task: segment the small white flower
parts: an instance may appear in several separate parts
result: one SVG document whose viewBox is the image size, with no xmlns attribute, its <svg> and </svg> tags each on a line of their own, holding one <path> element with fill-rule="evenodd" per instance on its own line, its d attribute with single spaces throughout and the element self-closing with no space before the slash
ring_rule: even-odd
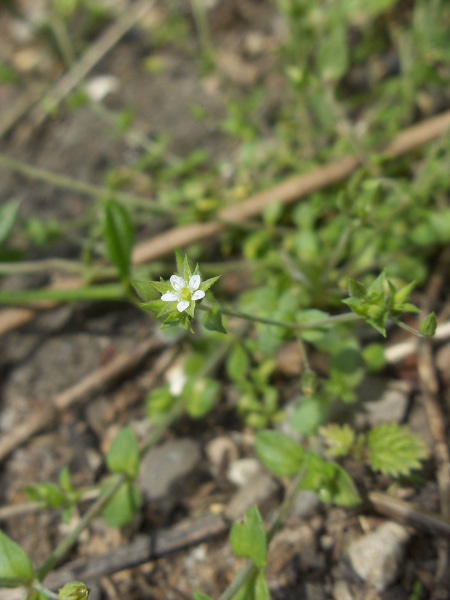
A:
<svg viewBox="0 0 450 600">
<path fill-rule="evenodd" d="M 174 291 L 166 292 L 160 299 L 167 302 L 178 301 L 177 308 L 179 312 L 185 311 L 189 306 L 192 301 L 200 300 L 205 296 L 205 292 L 199 289 L 201 282 L 201 276 L 197 274 L 191 276 L 188 283 L 181 277 L 173 274 L 170 278 L 170 282 Z"/>
</svg>

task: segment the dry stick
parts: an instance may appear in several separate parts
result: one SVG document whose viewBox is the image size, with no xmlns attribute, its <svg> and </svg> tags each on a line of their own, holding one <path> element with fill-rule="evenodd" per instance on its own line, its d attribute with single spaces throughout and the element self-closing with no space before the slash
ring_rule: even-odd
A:
<svg viewBox="0 0 450 600">
<path fill-rule="evenodd" d="M 399 520 L 429 533 L 430 531 L 439 536 L 450 538 L 450 519 L 444 517 L 438 514 L 435 514 L 383 493 L 377 492 L 369 492 L 368 499 L 376 511 L 386 516 Z"/>
<path fill-rule="evenodd" d="M 180 226 L 156 236 L 149 240 L 136 245 L 132 259 L 134 265 L 138 265 L 170 255 L 176 247 L 180 247 L 216 236 L 224 230 L 228 223 L 238 223 L 261 214 L 266 207 L 275 201 L 285 204 L 289 204 L 306 196 L 311 193 L 343 181 L 357 169 L 360 163 L 356 156 L 348 156 L 339 160 L 333 161 L 309 173 L 294 177 L 265 191 L 256 193 L 246 200 L 238 204 L 219 211 L 217 221 Z M 396 136 L 391 144 L 385 149 L 384 154 L 396 158 L 418 148 L 443 134 L 450 125 L 450 110 L 409 128 Z M 30 309 L 12 309 L 0 311 L 0 335 L 18 327 L 33 319 L 36 313 Z"/>
<path fill-rule="evenodd" d="M 133 7 L 125 9 L 97 41 L 93 43 L 79 61 L 52 86 L 39 100 L 37 92 L 33 91 L 15 105 L 0 122 L 0 139 L 5 135 L 34 107 L 31 113 L 31 118 L 35 126 L 41 125 L 49 113 L 49 108 L 54 109 L 71 93 L 82 80 L 96 65 L 145 14 L 154 7 L 155 1 L 142 0 Z"/>
<path fill-rule="evenodd" d="M 437 475 L 440 497 L 440 510 L 443 518 L 450 519 L 450 455 L 446 440 L 445 419 L 438 399 L 439 393 L 439 384 L 435 368 L 431 345 L 429 341 L 421 339 L 419 343 L 418 362 L 418 370 L 423 402 L 434 441 L 434 453 L 436 461 Z M 438 297 L 445 280 L 445 271 L 450 261 L 450 249 L 446 249 L 441 256 L 437 270 L 432 276 L 426 293 L 421 316 L 423 320 L 437 302 Z M 433 597 L 439 597 L 439 589 L 448 566 L 450 549 L 449 540 L 439 540 L 438 555 L 438 565 L 435 577 L 437 588 Z"/>
<path fill-rule="evenodd" d="M 47 404 L 46 408 L 40 412 L 33 412 L 31 416 L 15 427 L 11 433 L 2 437 L 0 441 L 0 461 L 4 459 L 8 454 L 35 434 L 49 427 L 54 421 L 58 413 L 91 396 L 138 367 L 149 354 L 161 349 L 165 343 L 158 339 L 150 339 L 141 343 L 133 353 L 120 353 L 107 364 L 96 370 L 77 383 L 56 396 L 52 402 Z"/>
<path fill-rule="evenodd" d="M 130 8 L 125 9 L 119 17 L 94 44 L 90 45 L 88 49 L 78 62 L 66 73 L 62 76 L 31 113 L 31 119 L 37 127 L 48 117 L 48 109 L 54 110 L 76 87 L 107 53 L 119 42 L 121 38 L 143 18 L 148 11 L 154 7 L 155 2 L 150 0 L 141 0 Z"/>
</svg>

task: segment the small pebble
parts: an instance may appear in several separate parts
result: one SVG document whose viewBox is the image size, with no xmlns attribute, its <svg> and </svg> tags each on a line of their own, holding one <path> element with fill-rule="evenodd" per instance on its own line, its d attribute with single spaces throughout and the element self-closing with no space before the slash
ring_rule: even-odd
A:
<svg viewBox="0 0 450 600">
<path fill-rule="evenodd" d="M 372 585 L 377 591 L 382 592 L 397 580 L 400 573 L 404 556 L 404 548 L 410 536 L 406 528 L 394 522 L 385 522 L 376 530 L 351 543 L 347 552 L 354 571 L 366 582 Z"/>
</svg>

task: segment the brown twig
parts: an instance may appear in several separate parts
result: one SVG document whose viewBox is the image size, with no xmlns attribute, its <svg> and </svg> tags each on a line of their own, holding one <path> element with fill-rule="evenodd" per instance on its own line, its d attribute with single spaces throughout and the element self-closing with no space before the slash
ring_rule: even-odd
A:
<svg viewBox="0 0 450 600">
<path fill-rule="evenodd" d="M 439 402 L 439 383 L 435 367 L 431 344 L 429 340 L 421 339 L 418 348 L 418 371 L 421 389 L 421 394 L 434 442 L 434 454 L 436 462 L 437 475 L 440 497 L 440 508 L 442 516 L 450 520 L 450 455 L 446 439 L 445 418 Z M 430 279 L 423 303 L 421 317 L 425 318 L 437 303 L 440 291 L 445 280 L 445 272 L 449 264 L 450 252 L 447 248 L 442 255 L 435 272 Z M 438 548 L 438 565 L 436 573 L 436 588 L 434 597 L 438 598 L 443 579 L 448 567 L 450 547 L 449 540 L 440 540 Z"/>
<path fill-rule="evenodd" d="M 164 347 L 164 342 L 158 339 L 153 338 L 142 342 L 133 353 L 121 353 L 116 356 L 107 364 L 94 371 L 79 382 L 56 396 L 52 402 L 47 404 L 45 409 L 40 412 L 33 414 L 15 427 L 11 433 L 2 437 L 0 441 L 0 461 L 4 459 L 7 455 L 17 447 L 27 441 L 30 437 L 52 425 L 59 412 L 64 410 L 91 397 L 138 367 L 148 355 Z"/>
<path fill-rule="evenodd" d="M 432 532 L 439 536 L 450 538 L 450 519 L 443 516 L 426 511 L 414 505 L 379 492 L 370 492 L 368 496 L 369 501 L 377 512 L 384 515 L 401 521 L 407 524 L 426 532 Z"/>
<path fill-rule="evenodd" d="M 79 559 L 50 574 L 45 581 L 45 585 L 52 589 L 57 589 L 68 581 L 80 579 L 84 581 L 93 580 L 129 568 L 133 567 L 203 541 L 222 534 L 228 530 L 229 524 L 219 515 L 210 514 L 193 520 L 186 520 L 170 528 L 145 536 L 139 536 L 134 542 L 111 553 L 97 558 Z"/>
<path fill-rule="evenodd" d="M 193 224 L 177 227 L 136 245 L 132 259 L 135 266 L 170 255 L 176 247 L 181 247 L 211 238 L 221 233 L 229 223 L 239 223 L 261 214 L 266 207 L 276 201 L 284 204 L 288 204 L 300 199 L 315 191 L 329 187 L 343 181 L 357 169 L 360 163 L 356 156 L 347 156 L 318 168 L 310 173 L 299 175 L 274 186 L 268 190 L 256 193 L 246 200 L 238 204 L 219 211 L 216 221 Z M 397 135 L 391 144 L 384 150 L 384 154 L 392 158 L 397 158 L 431 141 L 445 133 L 450 124 L 450 110 L 409 128 Z M 35 313 L 31 310 L 19 309 L 4 309 L 0 314 L 0 336 L 34 318 Z"/>
</svg>

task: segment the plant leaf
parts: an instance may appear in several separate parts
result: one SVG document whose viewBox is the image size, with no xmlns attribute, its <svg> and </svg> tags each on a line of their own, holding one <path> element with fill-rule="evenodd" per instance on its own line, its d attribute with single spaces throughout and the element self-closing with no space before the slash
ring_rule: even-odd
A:
<svg viewBox="0 0 450 600">
<path fill-rule="evenodd" d="M 131 426 L 126 426 L 115 438 L 106 456 L 107 465 L 110 471 L 114 473 L 124 473 L 129 477 L 133 479 L 137 476 L 139 468 L 140 456 L 138 444 L 136 436 Z"/>
<path fill-rule="evenodd" d="M 304 454 L 304 450 L 302 446 L 285 434 L 278 432 L 269 430 L 265 430 L 258 433 L 256 437 L 255 448 L 257 455 L 266 467 L 275 474 L 281 476 L 291 476 L 297 473 L 302 465 Z"/>
<path fill-rule="evenodd" d="M 246 511 L 244 523 L 234 523 L 231 530 L 230 539 L 233 550 L 237 556 L 251 559 L 258 568 L 264 568 L 267 563 L 267 542 L 264 524 L 258 509 L 255 505 Z"/>
<path fill-rule="evenodd" d="M 16 587 L 30 583 L 34 577 L 34 570 L 30 559 L 18 544 L 0 530 L 0 586 L 5 587 Z"/>
<path fill-rule="evenodd" d="M 131 257 L 134 241 L 134 229 L 129 216 L 125 208 L 116 201 L 111 200 L 104 204 L 103 213 L 103 232 L 107 253 L 109 257 L 118 270 L 120 275 L 124 279 L 128 277 L 130 268 Z"/>
<path fill-rule="evenodd" d="M 372 469 L 379 471 L 386 475 L 396 477 L 400 475 L 408 475 L 414 469 L 420 468 L 421 464 L 420 461 L 424 459 L 428 456 L 428 450 L 422 441 L 405 427 L 401 427 L 395 423 L 383 424 L 375 427 L 367 434 L 367 445 L 369 453 L 368 461 Z"/>
<path fill-rule="evenodd" d="M 19 206 L 19 203 L 16 201 L 10 201 L 0 208 L 0 245 L 4 244 L 7 240 L 11 233 L 17 218 Z"/>
</svg>

